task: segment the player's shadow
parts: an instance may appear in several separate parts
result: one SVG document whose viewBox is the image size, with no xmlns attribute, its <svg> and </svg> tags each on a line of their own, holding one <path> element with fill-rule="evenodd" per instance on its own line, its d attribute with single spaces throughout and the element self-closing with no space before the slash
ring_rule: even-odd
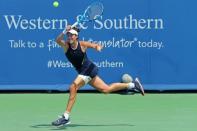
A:
<svg viewBox="0 0 197 131">
<path fill-rule="evenodd" d="M 111 127 L 109 126 L 116 127 L 121 127 L 130 126 L 134 126 L 136 125 L 128 124 L 71 124 L 59 127 L 55 127 L 50 124 L 40 124 L 38 125 L 33 125 L 30 127 L 35 128 L 50 128 L 52 130 L 62 130 L 67 128 L 82 127 Z"/>
</svg>

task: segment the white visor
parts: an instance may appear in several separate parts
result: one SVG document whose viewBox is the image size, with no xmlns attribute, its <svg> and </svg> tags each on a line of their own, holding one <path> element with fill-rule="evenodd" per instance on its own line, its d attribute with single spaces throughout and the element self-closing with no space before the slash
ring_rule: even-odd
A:
<svg viewBox="0 0 197 131">
<path fill-rule="evenodd" d="M 72 29 L 68 31 L 70 33 L 74 35 L 78 35 L 78 32 L 76 30 Z"/>
</svg>

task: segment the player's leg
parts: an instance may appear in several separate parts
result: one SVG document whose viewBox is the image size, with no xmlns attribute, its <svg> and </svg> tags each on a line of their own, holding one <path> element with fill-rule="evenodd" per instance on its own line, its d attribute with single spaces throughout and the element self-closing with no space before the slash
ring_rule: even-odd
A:
<svg viewBox="0 0 197 131">
<path fill-rule="evenodd" d="M 137 79 L 138 81 L 135 80 L 132 84 L 132 82 L 130 83 L 113 83 L 109 85 L 106 84 L 99 76 L 95 76 L 90 82 L 89 84 L 98 90 L 104 93 L 108 93 L 120 90 L 127 89 L 136 89 L 143 95 L 144 95 L 144 91 L 142 86 L 141 83 L 138 83 L 139 81 L 138 77 Z"/>
<path fill-rule="evenodd" d="M 70 113 L 75 102 L 77 94 L 77 90 L 84 85 L 85 85 L 85 82 L 83 78 L 78 75 L 78 77 L 74 80 L 69 89 L 70 89 L 70 94 L 66 109 L 65 113 L 61 116 L 60 117 L 60 118 L 53 122 L 52 121 L 52 125 L 57 126 L 65 125 L 70 123 L 69 117 L 69 113 Z"/>
<path fill-rule="evenodd" d="M 68 102 L 66 109 L 66 112 L 70 113 L 75 102 L 77 94 L 77 90 L 81 87 L 85 85 L 85 83 L 83 79 L 84 78 L 82 78 L 79 76 L 78 76 L 71 85 L 70 88 L 70 94 Z"/>
<path fill-rule="evenodd" d="M 95 76 L 89 83 L 89 84 L 98 90 L 104 93 L 108 93 L 116 91 L 130 88 L 134 88 L 134 83 L 113 83 L 109 85 L 106 84 L 99 76 Z"/>
</svg>

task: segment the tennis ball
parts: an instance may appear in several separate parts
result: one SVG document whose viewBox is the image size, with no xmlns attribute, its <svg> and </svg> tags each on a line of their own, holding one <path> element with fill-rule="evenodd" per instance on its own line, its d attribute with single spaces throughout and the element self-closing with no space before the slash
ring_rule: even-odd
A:
<svg viewBox="0 0 197 131">
<path fill-rule="evenodd" d="M 132 75 L 131 77 L 129 74 L 124 74 L 122 77 L 122 82 L 125 83 L 129 83 L 133 81 Z"/>
<path fill-rule="evenodd" d="M 53 4 L 54 7 L 58 7 L 59 6 L 59 2 L 58 1 L 54 1 Z"/>
</svg>

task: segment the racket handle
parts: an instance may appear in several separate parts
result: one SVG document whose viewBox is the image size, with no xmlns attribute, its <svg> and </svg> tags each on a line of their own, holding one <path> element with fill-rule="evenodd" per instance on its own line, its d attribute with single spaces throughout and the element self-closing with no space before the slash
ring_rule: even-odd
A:
<svg viewBox="0 0 197 131">
<path fill-rule="evenodd" d="M 80 23 L 76 22 L 70 27 L 72 28 L 78 25 Z"/>
<path fill-rule="evenodd" d="M 76 22 L 72 25 L 71 24 L 71 29 L 79 24 L 80 23 Z M 67 32 L 67 30 L 65 28 L 62 33 L 65 35 Z"/>
<path fill-rule="evenodd" d="M 67 30 L 65 28 L 62 33 L 65 35 L 67 32 Z"/>
</svg>

